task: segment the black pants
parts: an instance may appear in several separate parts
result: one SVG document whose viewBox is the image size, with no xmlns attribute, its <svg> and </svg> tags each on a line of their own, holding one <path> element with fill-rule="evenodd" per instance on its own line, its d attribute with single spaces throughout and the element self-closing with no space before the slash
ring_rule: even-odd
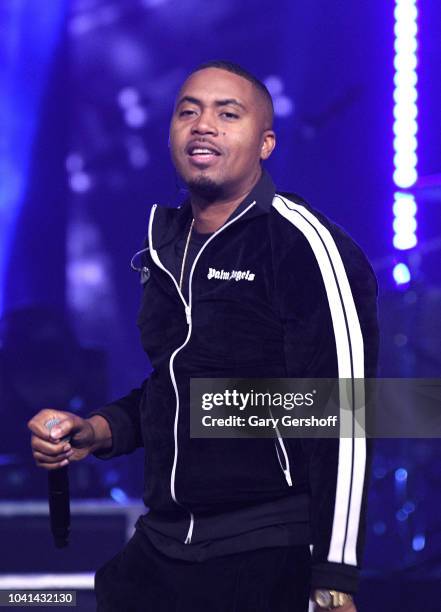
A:
<svg viewBox="0 0 441 612">
<path fill-rule="evenodd" d="M 308 606 L 310 575 L 310 552 L 308 546 L 283 547 L 267 548 L 210 559 L 204 562 L 189 562 L 168 558 L 147 542 L 144 535 L 136 532 L 121 552 L 97 571 L 95 578 L 95 589 L 98 612 L 307 612 Z"/>
</svg>

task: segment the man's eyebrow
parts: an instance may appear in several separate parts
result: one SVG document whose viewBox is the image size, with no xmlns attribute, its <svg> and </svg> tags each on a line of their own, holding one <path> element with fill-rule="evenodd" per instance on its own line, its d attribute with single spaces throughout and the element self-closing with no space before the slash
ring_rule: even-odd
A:
<svg viewBox="0 0 441 612">
<path fill-rule="evenodd" d="M 230 105 L 234 105 L 246 111 L 245 105 L 237 99 L 233 98 L 224 99 L 215 101 L 214 103 L 217 107 Z M 182 104 L 186 102 L 200 106 L 204 105 L 201 100 L 192 96 L 184 96 L 177 102 L 176 107 L 178 107 Z"/>
<path fill-rule="evenodd" d="M 194 97 L 186 95 L 187 96 L 184 96 L 177 102 L 176 107 L 180 106 L 182 103 L 187 102 L 197 105 L 201 105 L 201 101 L 198 99 Z"/>
<path fill-rule="evenodd" d="M 228 98 L 230 99 L 219 100 L 215 102 L 216 106 L 220 106 L 233 105 L 237 106 L 244 110 L 246 110 L 244 104 L 242 103 L 238 100 L 233 98 Z"/>
</svg>

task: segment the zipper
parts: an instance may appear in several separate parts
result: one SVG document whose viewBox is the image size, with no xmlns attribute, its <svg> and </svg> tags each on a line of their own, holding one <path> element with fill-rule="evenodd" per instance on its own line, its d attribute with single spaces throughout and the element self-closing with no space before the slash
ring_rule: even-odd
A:
<svg viewBox="0 0 441 612">
<path fill-rule="evenodd" d="M 193 533 L 194 521 L 194 516 L 192 512 L 190 510 L 190 523 L 186 538 L 184 542 L 184 544 L 191 544 L 192 537 Z"/>
<path fill-rule="evenodd" d="M 277 457 L 281 468 L 287 482 L 288 486 L 293 486 L 292 480 L 289 461 L 285 446 L 284 447 L 283 439 L 278 436 L 278 440 L 274 441 Z M 281 448 L 284 455 L 285 463 L 285 467 L 283 466 L 278 448 L 278 441 L 280 444 Z"/>
<path fill-rule="evenodd" d="M 174 459 L 171 473 L 170 484 L 171 497 L 176 504 L 182 506 L 177 500 L 175 490 L 175 478 L 177 462 L 177 432 L 179 412 L 179 395 L 173 369 L 173 363 L 176 356 L 183 347 L 188 343 L 191 333 L 191 313 L 190 308 L 185 299 L 173 274 L 162 264 L 156 251 L 153 247 L 152 236 L 152 228 L 153 220 L 157 205 L 155 204 L 152 209 L 152 212 L 150 216 L 148 232 L 150 251 L 151 257 L 158 267 L 168 274 L 172 280 L 183 303 L 185 311 L 188 328 L 187 336 L 183 344 L 176 349 L 171 355 L 169 363 L 169 370 L 173 387 L 175 392 L 176 400 L 176 408 L 174 424 L 174 444 L 175 448 Z M 184 508 L 190 515 L 190 526 L 185 543 L 186 543 L 190 536 L 190 543 L 194 522 L 194 518 L 192 513 L 188 509 Z"/>
<path fill-rule="evenodd" d="M 153 247 L 152 232 L 153 220 L 157 207 L 156 203 L 152 208 L 152 212 L 150 216 L 148 232 L 150 252 L 153 260 L 163 271 L 167 273 L 172 280 L 183 303 L 188 327 L 188 331 L 187 336 L 183 344 L 176 349 L 171 355 L 169 363 L 169 371 L 176 398 L 176 408 L 174 426 L 174 441 L 175 449 L 173 465 L 170 480 L 170 486 L 171 496 L 174 502 L 186 510 L 190 516 L 190 521 L 187 535 L 184 541 L 185 544 L 191 544 L 195 522 L 194 515 L 189 509 L 184 507 L 176 498 L 175 484 L 178 455 L 178 446 L 177 437 L 179 414 L 179 394 L 173 367 L 174 360 L 179 352 L 188 344 L 192 331 L 192 313 L 191 309 L 192 305 L 192 280 L 195 267 L 202 253 L 210 242 L 220 233 L 250 210 L 257 203 L 254 201 L 236 217 L 218 229 L 203 245 L 197 254 L 192 265 L 189 276 L 189 290 L 188 294 L 189 298 L 187 303 L 173 274 L 162 264 L 156 251 Z"/>
<path fill-rule="evenodd" d="M 191 310 L 190 306 L 187 305 L 185 308 L 185 311 L 187 323 L 189 326 L 191 323 Z"/>
<path fill-rule="evenodd" d="M 288 486 L 293 486 L 290 467 L 289 459 L 287 451 L 285 445 L 284 441 L 276 424 L 275 428 L 277 435 L 277 440 L 274 441 L 276 451 L 278 460 L 283 473 L 287 482 Z M 282 463 L 278 447 L 278 443 L 279 444 L 283 454 L 284 460 L 284 465 Z M 269 412 L 272 418 L 272 415 L 271 409 L 269 409 Z"/>
</svg>

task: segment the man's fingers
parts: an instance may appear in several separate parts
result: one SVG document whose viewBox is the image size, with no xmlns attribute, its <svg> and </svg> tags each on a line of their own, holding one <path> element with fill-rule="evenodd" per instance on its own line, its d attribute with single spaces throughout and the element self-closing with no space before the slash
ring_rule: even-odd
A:
<svg viewBox="0 0 441 612">
<path fill-rule="evenodd" d="M 73 419 L 65 414 L 47 410 L 48 411 L 42 411 L 28 422 L 28 427 L 32 432 L 34 434 L 44 440 L 58 440 L 67 436 L 71 433 L 73 426 Z M 47 423 L 50 423 L 54 419 L 58 419 L 61 421 L 51 428 L 47 428 Z"/>
<path fill-rule="evenodd" d="M 70 418 L 65 418 L 64 420 L 60 420 L 60 422 L 53 426 L 49 429 L 49 433 L 50 439 L 55 440 L 61 440 L 70 436 L 73 428 L 73 420 Z M 48 424 L 45 423 L 46 429 Z"/>
<path fill-rule="evenodd" d="M 38 451 L 33 451 L 34 458 L 38 465 L 51 465 L 59 463 L 64 460 L 70 457 L 73 453 L 73 451 L 64 452 L 55 456 L 49 456 Z"/>
<path fill-rule="evenodd" d="M 63 459 L 65 460 L 59 461 L 60 462 L 50 464 L 50 463 L 36 461 L 36 465 L 41 468 L 43 468 L 49 471 L 52 471 L 60 468 L 65 466 L 69 464 L 69 460 L 67 459 Z"/>
<path fill-rule="evenodd" d="M 87 421 L 72 413 L 50 409 L 44 409 L 34 416 L 27 424 L 32 433 L 31 440 L 31 446 L 34 460 L 36 465 L 47 470 L 54 470 L 67 465 L 72 461 L 78 461 L 84 458 L 89 452 L 90 440 L 93 441 L 93 428 L 90 424 L 86 427 Z M 85 434 L 89 433 L 89 438 Z M 77 440 L 74 439 L 77 434 Z"/>
<path fill-rule="evenodd" d="M 354 602 L 352 601 L 346 603 L 342 606 L 338 608 L 339 611 L 344 612 L 357 612 L 357 610 Z M 326 612 L 327 608 L 326 609 L 319 607 L 316 603 L 314 607 L 314 612 Z"/>
<path fill-rule="evenodd" d="M 49 456 L 55 456 L 60 454 L 70 449 L 70 444 L 67 442 L 59 442 L 57 443 L 43 440 L 34 435 L 31 438 L 31 446 L 34 451 L 39 451 L 39 452 Z"/>
</svg>

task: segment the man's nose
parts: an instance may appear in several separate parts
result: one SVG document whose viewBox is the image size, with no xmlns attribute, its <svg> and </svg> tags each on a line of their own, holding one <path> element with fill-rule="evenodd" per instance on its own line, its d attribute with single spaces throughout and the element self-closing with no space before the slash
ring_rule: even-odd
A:
<svg viewBox="0 0 441 612">
<path fill-rule="evenodd" d="M 218 131 L 216 125 L 215 117 L 210 113 L 206 112 L 202 112 L 199 116 L 197 120 L 193 124 L 192 129 L 192 133 L 199 134 L 211 134 L 216 135 Z"/>
</svg>

